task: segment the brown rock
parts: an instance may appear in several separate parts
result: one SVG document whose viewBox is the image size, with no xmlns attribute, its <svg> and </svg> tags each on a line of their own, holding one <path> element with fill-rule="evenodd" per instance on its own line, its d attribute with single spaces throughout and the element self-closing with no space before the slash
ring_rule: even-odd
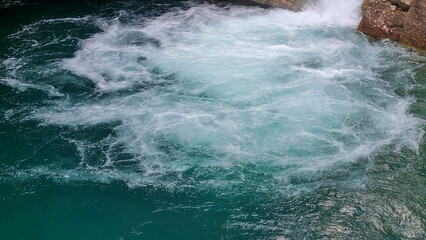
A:
<svg viewBox="0 0 426 240">
<path fill-rule="evenodd" d="M 358 27 L 358 30 L 374 38 L 388 38 L 395 41 L 398 41 L 407 45 L 423 49 L 426 49 L 426 0 L 364 0 L 362 7 L 363 17 L 361 22 Z"/>
</svg>

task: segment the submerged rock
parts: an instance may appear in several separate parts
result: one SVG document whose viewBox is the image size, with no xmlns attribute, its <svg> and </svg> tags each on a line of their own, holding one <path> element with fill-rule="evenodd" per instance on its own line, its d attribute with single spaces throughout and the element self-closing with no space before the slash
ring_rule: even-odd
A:
<svg viewBox="0 0 426 240">
<path fill-rule="evenodd" d="M 311 1 L 307 0 L 252 0 L 255 2 L 273 6 L 280 7 L 288 9 L 295 11 L 299 11 L 309 2 Z"/>
<path fill-rule="evenodd" d="M 295 11 L 299 11 L 310 2 L 313 0 L 210 0 L 210 2 L 224 2 L 224 1 L 228 2 L 232 2 L 246 4 L 257 4 L 265 6 L 272 6 L 284 8 Z"/>
<path fill-rule="evenodd" d="M 358 27 L 358 30 L 373 38 L 388 38 L 392 40 L 400 42 L 407 45 L 422 49 L 426 49 L 426 0 L 364 0 L 362 7 L 363 17 Z"/>
</svg>

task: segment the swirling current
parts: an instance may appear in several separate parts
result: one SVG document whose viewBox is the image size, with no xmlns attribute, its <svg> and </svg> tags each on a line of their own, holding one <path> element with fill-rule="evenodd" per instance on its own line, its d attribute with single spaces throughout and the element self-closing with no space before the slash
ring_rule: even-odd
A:
<svg viewBox="0 0 426 240">
<path fill-rule="evenodd" d="M 215 5 L 200 1 L 5 1 L 0 10 L 0 235 L 3 239 L 363 239 L 425 239 L 425 182 L 426 54 L 385 40 L 373 40 L 356 31 L 361 15 L 361 0 L 321 0 L 300 12 L 225 3 Z"/>
</svg>

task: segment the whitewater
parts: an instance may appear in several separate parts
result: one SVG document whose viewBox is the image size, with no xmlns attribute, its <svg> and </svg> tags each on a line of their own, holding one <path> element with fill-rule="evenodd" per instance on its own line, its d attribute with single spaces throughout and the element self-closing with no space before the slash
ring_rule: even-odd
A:
<svg viewBox="0 0 426 240">
<path fill-rule="evenodd" d="M 144 9 L 113 9 L 113 15 L 92 15 L 46 19 L 29 24 L 7 37 L 11 43 L 9 52 L 1 55 L 0 83 L 19 96 L 34 94 L 37 103 L 10 104 L 3 108 L 4 121 L 33 124 L 28 134 L 47 135 L 45 145 L 22 159 L 3 162 L 0 181 L 14 184 L 35 179 L 47 179 L 58 185 L 124 183 L 129 192 L 147 188 L 174 194 L 201 194 L 193 200 L 215 196 L 204 205 L 188 206 L 207 211 L 215 206 L 215 198 L 220 199 L 220 209 L 225 209 L 226 221 L 221 226 L 229 231 L 249 232 L 254 239 L 298 239 L 298 233 L 307 238 L 330 236 L 375 236 L 379 240 L 388 229 L 403 238 L 420 238 L 425 235 L 421 214 L 400 203 L 388 209 L 381 192 L 371 191 L 371 184 L 377 180 L 375 173 L 380 172 L 387 179 L 394 179 L 410 170 L 409 164 L 421 161 L 425 119 L 409 111 L 419 99 L 411 91 L 420 85 L 418 72 L 424 70 L 425 56 L 386 40 L 375 41 L 356 31 L 361 15 L 361 0 L 322 0 L 299 13 L 282 9 L 232 5 L 215 5 L 193 1 L 165 7 L 164 12 L 152 16 L 141 14 Z M 368 224 L 353 229 L 349 223 L 357 216 Z M 383 159 L 397 159 L 408 164 L 398 168 Z M 377 219 L 396 218 L 398 223 L 384 223 Z M 345 221 L 320 211 L 340 213 Z M 88 33 L 78 33 L 80 28 L 87 28 Z M 309 209 L 303 209 L 310 204 L 317 206 Z M 295 205 L 283 207 L 280 202 Z M 339 204 L 342 198 L 349 201 Z"/>
</svg>

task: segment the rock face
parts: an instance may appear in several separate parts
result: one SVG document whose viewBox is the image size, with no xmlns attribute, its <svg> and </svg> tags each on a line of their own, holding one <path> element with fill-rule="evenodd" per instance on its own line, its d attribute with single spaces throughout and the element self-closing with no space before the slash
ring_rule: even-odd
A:
<svg viewBox="0 0 426 240">
<path fill-rule="evenodd" d="M 426 49 L 426 0 L 364 0 L 362 7 L 363 17 L 361 22 L 358 27 L 358 30 L 374 38 L 388 38 L 392 40 L 400 42 L 407 45 L 422 49 Z"/>
</svg>

